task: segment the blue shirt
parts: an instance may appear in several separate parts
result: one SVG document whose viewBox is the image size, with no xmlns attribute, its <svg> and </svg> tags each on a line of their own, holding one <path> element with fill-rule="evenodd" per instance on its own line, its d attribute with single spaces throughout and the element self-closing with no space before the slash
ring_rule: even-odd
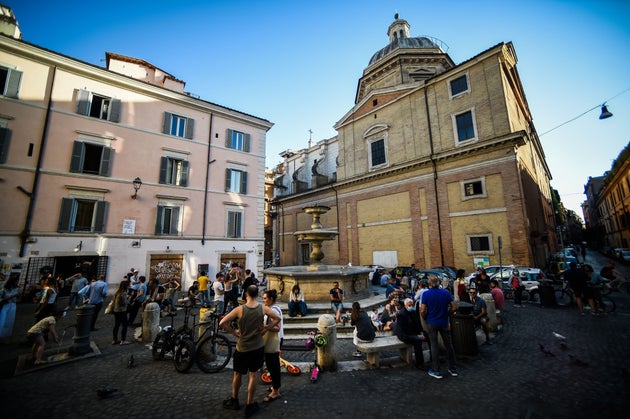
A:
<svg viewBox="0 0 630 419">
<path fill-rule="evenodd" d="M 422 299 L 421 303 L 426 306 L 426 316 L 425 320 L 427 324 L 438 327 L 447 327 L 449 323 L 449 307 L 453 298 L 448 290 L 437 288 L 430 288 L 422 294 Z"/>
<path fill-rule="evenodd" d="M 98 280 L 92 284 L 91 283 L 89 294 L 89 304 L 95 304 L 102 303 L 106 295 L 108 290 L 107 285 L 104 281 Z"/>
<path fill-rule="evenodd" d="M 139 283 L 138 286 L 138 294 L 140 294 L 140 290 L 142 290 L 142 295 L 138 297 L 137 296 L 137 301 L 141 303 L 144 302 L 145 299 L 147 295 L 147 287 L 145 283 Z"/>
</svg>

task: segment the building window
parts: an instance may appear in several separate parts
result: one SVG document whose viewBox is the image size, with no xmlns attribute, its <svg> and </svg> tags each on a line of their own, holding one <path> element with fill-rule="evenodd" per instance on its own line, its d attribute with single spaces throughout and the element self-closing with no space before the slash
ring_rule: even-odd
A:
<svg viewBox="0 0 630 419">
<path fill-rule="evenodd" d="M 460 182 L 463 200 L 474 198 L 487 197 L 487 193 L 485 185 L 485 178 L 480 178 L 478 179 L 467 180 Z"/>
<path fill-rule="evenodd" d="M 242 238 L 242 225 L 243 215 L 242 211 L 233 211 L 229 210 L 227 214 L 227 238 Z"/>
<path fill-rule="evenodd" d="M 104 176 L 110 176 L 110 166 L 112 154 L 112 149 L 102 145 L 78 141 L 74 141 L 73 150 L 71 160 L 70 172 L 75 173 L 80 173 Z"/>
<path fill-rule="evenodd" d="M 187 183 L 189 171 L 189 161 L 169 157 L 161 157 L 161 158 L 159 183 L 180 186 L 187 186 Z"/>
<path fill-rule="evenodd" d="M 155 235 L 178 235 L 179 233 L 181 207 L 168 205 L 158 205 L 157 210 L 156 224 Z"/>
<path fill-rule="evenodd" d="M 77 103 L 77 113 L 83 115 L 114 122 L 119 122 L 120 116 L 121 101 L 120 100 L 96 94 L 86 90 L 78 90 Z"/>
<path fill-rule="evenodd" d="M 11 136 L 11 132 L 5 125 L 4 121 L 0 121 L 0 164 L 4 164 L 7 160 L 10 142 Z"/>
<path fill-rule="evenodd" d="M 467 236 L 467 246 L 468 254 L 474 254 L 478 253 L 489 254 L 493 254 L 494 252 L 492 244 L 492 237 L 491 233 L 486 235 L 471 235 Z"/>
<path fill-rule="evenodd" d="M 245 133 L 239 132 L 228 128 L 226 136 L 226 147 L 232 149 L 245 152 L 250 152 L 250 135 Z"/>
<path fill-rule="evenodd" d="M 22 75 L 22 72 L 2 66 L 0 66 L 0 94 L 6 97 L 18 98 L 18 94 Z"/>
<path fill-rule="evenodd" d="M 463 75 L 450 81 L 450 90 L 451 98 L 463 93 L 467 92 L 469 90 L 468 85 L 467 75 Z"/>
<path fill-rule="evenodd" d="M 91 199 L 67 198 L 63 198 L 62 202 L 58 228 L 58 232 L 90 232 L 97 233 L 104 232 L 104 225 L 105 217 L 108 205 L 107 201 L 99 201 Z"/>
<path fill-rule="evenodd" d="M 225 191 L 228 192 L 243 194 L 247 194 L 247 172 L 239 170 L 233 169 L 226 169 L 226 182 Z"/>
<path fill-rule="evenodd" d="M 374 141 L 370 143 L 370 164 L 372 168 L 383 165 L 386 163 L 385 139 L 379 139 L 381 140 Z"/>
<path fill-rule="evenodd" d="M 167 112 L 164 112 L 163 128 L 162 133 L 170 135 L 188 139 L 193 139 L 194 119 L 188 118 Z"/>
<path fill-rule="evenodd" d="M 472 111 L 468 111 L 461 114 L 454 116 L 454 122 L 457 135 L 457 139 L 459 143 L 466 141 L 471 140 L 476 138 L 473 113 Z"/>
</svg>

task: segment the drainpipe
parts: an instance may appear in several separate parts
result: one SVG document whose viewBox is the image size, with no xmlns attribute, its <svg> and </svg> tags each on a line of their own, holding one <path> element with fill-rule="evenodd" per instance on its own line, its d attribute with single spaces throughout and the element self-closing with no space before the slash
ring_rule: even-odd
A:
<svg viewBox="0 0 630 419">
<path fill-rule="evenodd" d="M 21 240 L 19 256 L 21 258 L 25 256 L 26 250 L 26 241 L 30 235 L 30 227 L 31 227 L 37 192 L 45 148 L 52 104 L 52 93 L 56 71 L 56 66 L 53 66 L 48 92 L 47 91 L 48 98 L 46 111 L 40 144 L 36 168 L 31 191 L 28 195 L 29 197 L 29 204 L 26 216 L 24 227 L 20 235 L 20 242 Z"/>
<path fill-rule="evenodd" d="M 428 87 L 424 88 L 425 107 L 428 127 L 430 148 L 430 156 L 433 172 L 434 194 L 435 194 L 436 206 L 437 219 L 439 242 L 440 248 L 441 266 L 445 265 L 444 259 L 443 248 L 443 241 L 441 227 L 441 222 L 439 200 L 437 185 L 437 180 L 438 176 L 437 169 L 437 162 L 434 155 L 434 150 L 430 117 L 428 99 L 427 92 Z"/>
<path fill-rule="evenodd" d="M 203 219 L 202 234 L 202 239 L 201 241 L 202 245 L 205 245 L 206 228 L 207 212 L 208 190 L 209 176 L 210 166 L 215 160 L 210 159 L 211 155 L 212 135 L 213 119 L 213 115 L 211 112 L 210 116 L 209 129 L 209 136 L 207 156 L 207 162 L 205 182 L 204 195 Z"/>
<path fill-rule="evenodd" d="M 339 233 L 341 229 L 341 228 L 339 224 L 340 220 L 339 211 L 340 213 L 338 194 L 338 192 L 333 183 L 331 187 L 335 193 L 335 201 L 337 210 L 336 212 L 337 224 Z M 340 240 L 339 235 L 337 235 L 338 249 L 338 255 L 340 252 Z"/>
</svg>

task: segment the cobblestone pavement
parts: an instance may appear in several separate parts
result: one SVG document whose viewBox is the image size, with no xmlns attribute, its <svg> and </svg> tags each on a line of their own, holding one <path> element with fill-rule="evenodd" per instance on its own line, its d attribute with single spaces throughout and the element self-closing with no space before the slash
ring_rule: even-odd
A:
<svg viewBox="0 0 630 419">
<path fill-rule="evenodd" d="M 385 364 L 379 369 L 367 369 L 365 363 L 352 358 L 352 340 L 337 340 L 337 356 L 342 368 L 337 372 L 324 372 L 317 383 L 310 383 L 308 373 L 295 377 L 285 373 L 282 378 L 282 398 L 269 404 L 261 403 L 266 388 L 259 384 L 257 396 L 261 409 L 254 417 L 348 417 L 371 418 L 390 416 L 396 417 L 541 418 L 574 417 L 628 417 L 630 387 L 630 294 L 612 293 L 617 305 L 616 313 L 603 317 L 579 316 L 576 308 L 545 308 L 531 304 L 519 309 L 507 302 L 505 328 L 492 339 L 493 345 L 480 347 L 479 357 L 458 360 L 459 376 L 436 380 L 420 370 L 399 363 Z M 242 417 L 245 411 L 225 411 L 220 402 L 230 394 L 232 372 L 229 368 L 215 374 L 205 374 L 194 366 L 188 374 L 178 374 L 170 361 L 152 361 L 150 351 L 145 345 L 111 346 L 112 317 L 101 314 L 97 323 L 98 331 L 91 336 L 102 354 L 73 362 L 46 367 L 22 375 L 12 376 L 17 356 L 29 353 L 29 347 L 23 340 L 23 333 L 31 323 L 34 306 L 21 303 L 18 307 L 17 336 L 10 342 L 0 347 L 0 365 L 3 407 L 3 417 L 12 418 L 197 418 L 223 418 Z M 314 352 L 285 352 L 284 356 L 291 361 L 313 363 Z M 96 391 L 104 386 L 119 389 L 112 398 L 98 399 Z M 588 261 L 598 267 L 606 260 L 593 253 Z M 73 312 L 60 321 L 60 326 L 75 324 Z M 567 348 L 563 350 L 553 332 L 565 335 Z M 127 362 L 130 355 L 134 355 L 136 367 L 128 370 Z M 245 385 L 240 392 L 241 404 L 245 398 Z M 539 345 L 554 354 L 545 356 Z M 442 372 L 447 367 L 442 359 Z"/>
</svg>

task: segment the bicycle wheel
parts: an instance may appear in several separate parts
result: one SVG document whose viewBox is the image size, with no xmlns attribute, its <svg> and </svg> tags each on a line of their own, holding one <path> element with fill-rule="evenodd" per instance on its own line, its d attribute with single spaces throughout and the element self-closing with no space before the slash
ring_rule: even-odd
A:
<svg viewBox="0 0 630 419">
<path fill-rule="evenodd" d="M 571 301 L 571 296 L 568 292 L 563 289 L 560 289 L 555 291 L 555 296 L 557 305 L 563 307 L 570 305 Z"/>
<path fill-rule="evenodd" d="M 207 373 L 214 373 L 223 369 L 228 363 L 232 354 L 232 348 L 228 339 L 224 336 L 218 333 L 217 335 L 204 338 L 199 344 L 195 356 L 198 367 L 203 371 Z"/>
<path fill-rule="evenodd" d="M 604 311 L 607 313 L 611 313 L 615 312 L 616 308 L 616 304 L 615 303 L 611 298 L 606 296 L 602 296 L 600 302 L 603 307 L 600 307 L 600 310 Z"/>
<path fill-rule="evenodd" d="M 165 331 L 160 331 L 156 337 L 152 345 L 152 356 L 153 360 L 162 360 L 164 357 L 164 348 L 166 345 L 167 339 L 167 335 Z"/>
<path fill-rule="evenodd" d="M 185 338 L 179 342 L 175 355 L 174 360 L 175 368 L 178 372 L 183 373 L 188 372 L 192 366 L 194 362 L 195 354 L 195 345 L 193 341 L 189 339 Z"/>
</svg>

